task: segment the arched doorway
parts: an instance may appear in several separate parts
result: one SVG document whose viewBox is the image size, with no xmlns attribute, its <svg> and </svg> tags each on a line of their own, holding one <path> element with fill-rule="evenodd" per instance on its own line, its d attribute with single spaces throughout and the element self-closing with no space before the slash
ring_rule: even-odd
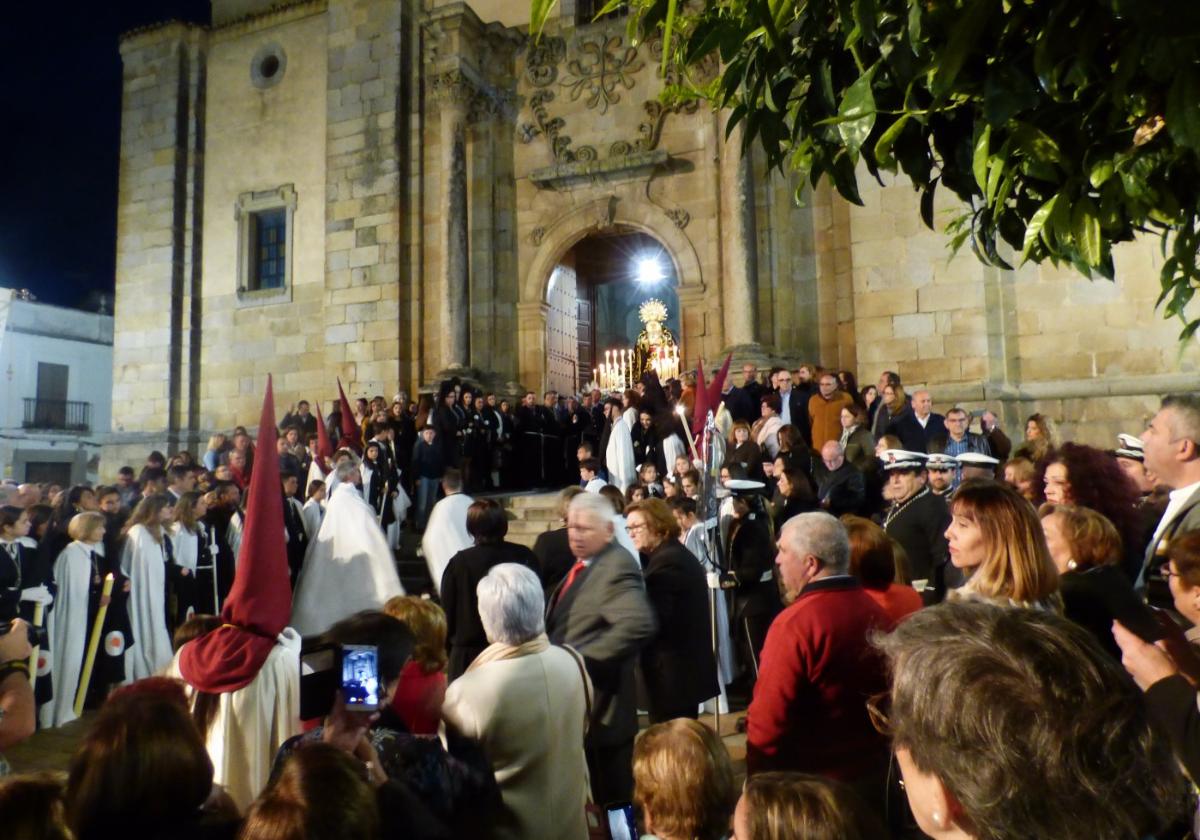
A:
<svg viewBox="0 0 1200 840">
<path fill-rule="evenodd" d="M 592 234 L 575 243 L 559 261 L 551 274 L 547 289 L 546 385 L 563 393 L 577 392 L 593 380 L 593 373 L 609 350 L 631 349 L 643 328 L 638 309 L 651 298 L 664 303 L 667 313 L 666 327 L 678 341 L 681 337 L 677 271 L 669 253 L 657 239 L 643 232 L 617 226 L 612 230 Z"/>
</svg>

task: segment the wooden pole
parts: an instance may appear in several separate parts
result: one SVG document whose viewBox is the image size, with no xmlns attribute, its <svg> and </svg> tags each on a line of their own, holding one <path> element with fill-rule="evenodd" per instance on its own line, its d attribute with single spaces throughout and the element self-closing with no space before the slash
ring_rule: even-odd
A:
<svg viewBox="0 0 1200 840">
<path fill-rule="evenodd" d="M 31 655 L 29 662 L 29 678 L 31 689 L 35 686 L 37 675 L 37 666 L 40 650 L 40 646 L 34 646 Z M 42 628 L 44 621 L 44 614 L 45 608 L 42 603 L 36 603 L 34 607 L 33 620 L 32 625 L 36 628 Z"/>
<path fill-rule="evenodd" d="M 94 621 L 76 694 L 73 709 L 76 717 L 81 717 L 87 690 L 93 669 L 108 606 L 114 582 L 114 576 L 111 572 L 106 575 L 103 584 L 100 605 Z"/>
</svg>

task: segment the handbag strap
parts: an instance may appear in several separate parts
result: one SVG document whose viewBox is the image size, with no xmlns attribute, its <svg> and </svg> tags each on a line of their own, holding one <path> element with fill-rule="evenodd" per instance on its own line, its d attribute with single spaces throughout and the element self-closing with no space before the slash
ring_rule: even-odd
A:
<svg viewBox="0 0 1200 840">
<path fill-rule="evenodd" d="M 563 649 L 567 651 L 573 658 L 579 670 L 583 684 L 585 695 L 585 709 L 584 730 L 585 736 L 590 727 L 590 723 L 592 712 L 592 697 L 590 684 L 582 657 L 575 649 L 568 645 L 562 645 Z"/>
</svg>

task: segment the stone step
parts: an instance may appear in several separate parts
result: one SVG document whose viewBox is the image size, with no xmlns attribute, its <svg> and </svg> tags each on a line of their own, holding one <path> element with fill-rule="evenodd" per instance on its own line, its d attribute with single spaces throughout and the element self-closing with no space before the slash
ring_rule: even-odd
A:
<svg viewBox="0 0 1200 840">
<path fill-rule="evenodd" d="M 511 510 L 540 509 L 556 510 L 560 496 L 558 491 L 552 492 L 543 492 L 520 494 L 515 494 L 497 497 L 504 507 Z"/>
<path fill-rule="evenodd" d="M 559 522 L 560 518 L 558 513 L 557 508 L 551 509 L 525 508 L 524 509 L 507 511 L 510 522 L 517 521 Z"/>
</svg>

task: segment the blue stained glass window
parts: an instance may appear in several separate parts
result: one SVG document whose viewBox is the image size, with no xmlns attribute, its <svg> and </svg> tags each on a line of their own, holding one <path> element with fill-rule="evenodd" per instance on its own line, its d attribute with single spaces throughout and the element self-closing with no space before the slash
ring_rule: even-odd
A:
<svg viewBox="0 0 1200 840">
<path fill-rule="evenodd" d="M 253 248 L 250 288 L 254 290 L 265 289 L 278 289 L 284 286 L 286 274 L 286 227 L 287 221 L 286 210 L 281 208 L 262 211 L 253 214 L 251 224 L 251 241 Z"/>
</svg>

